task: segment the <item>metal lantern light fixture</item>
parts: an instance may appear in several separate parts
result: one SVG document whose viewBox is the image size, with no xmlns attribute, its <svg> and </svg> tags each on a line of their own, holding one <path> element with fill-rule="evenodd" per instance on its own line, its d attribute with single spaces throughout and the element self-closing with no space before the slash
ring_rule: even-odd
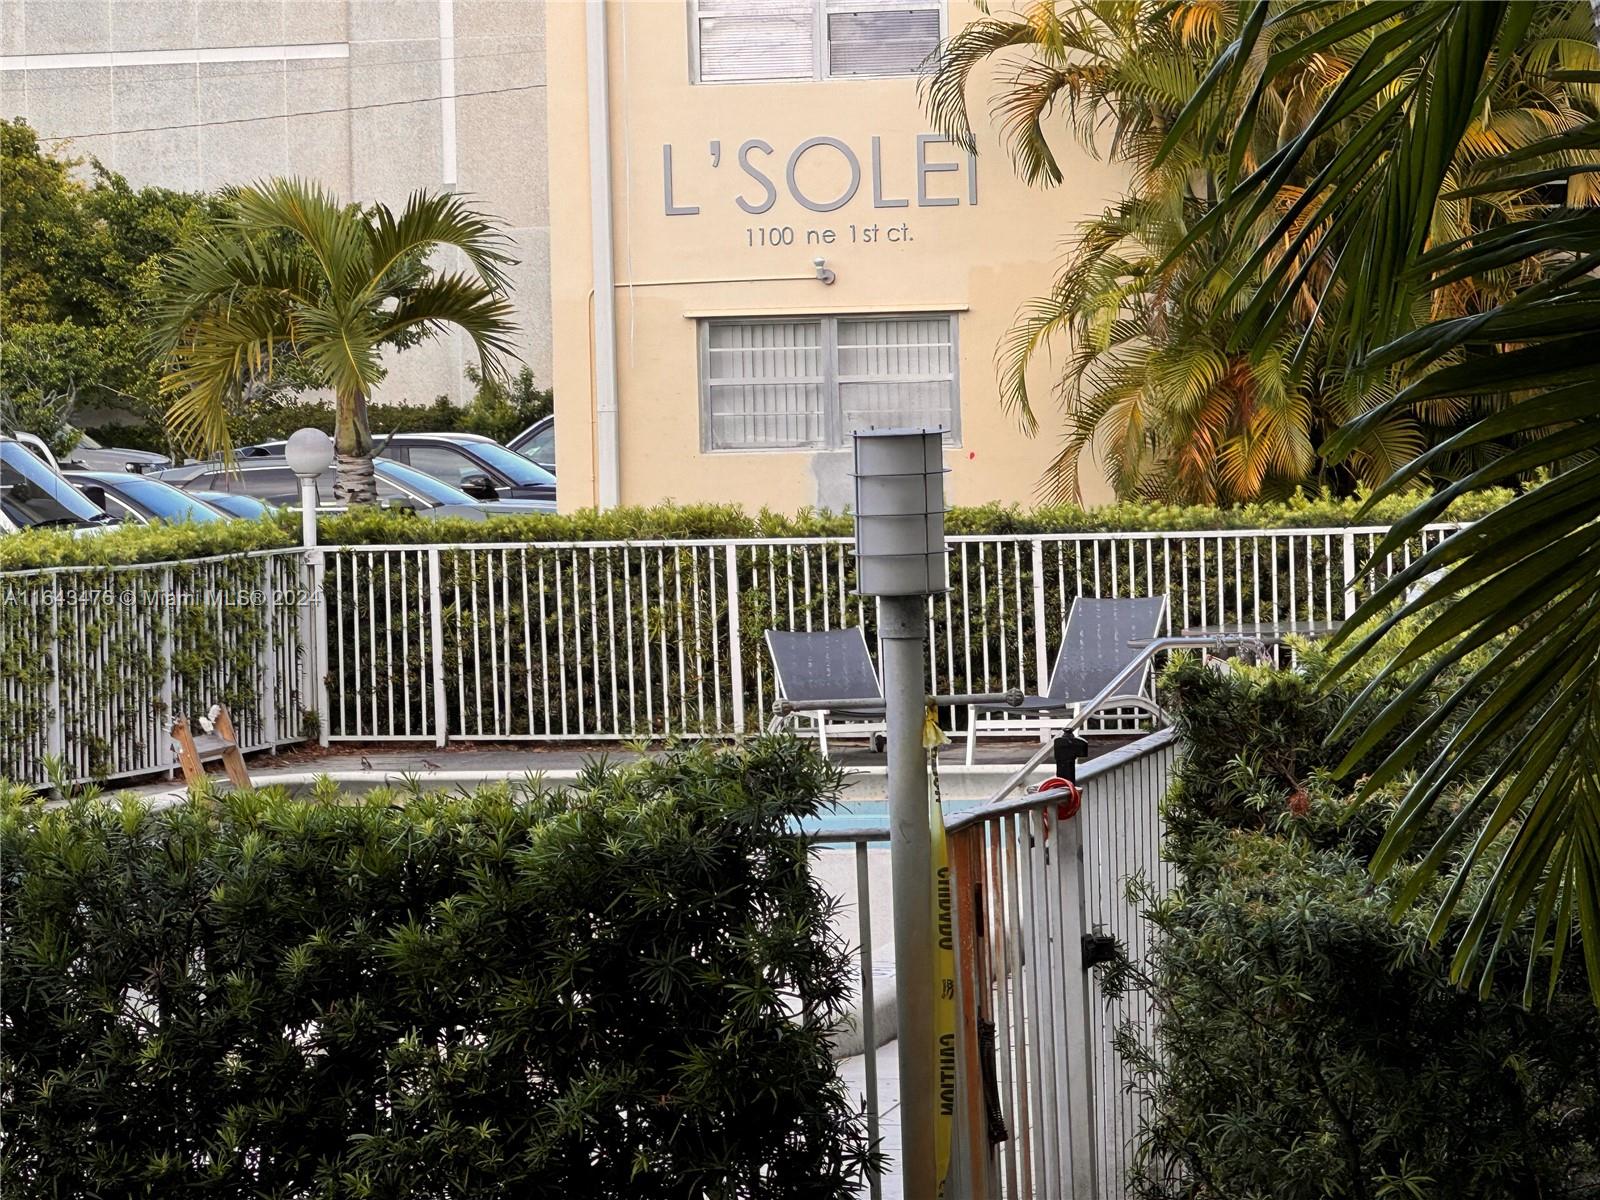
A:
<svg viewBox="0 0 1600 1200">
<path fill-rule="evenodd" d="M 855 526 L 858 594 L 883 597 L 925 596 L 948 590 L 948 569 L 944 528 L 945 507 L 944 496 L 943 431 L 922 429 L 865 430 L 854 434 Z"/>
</svg>

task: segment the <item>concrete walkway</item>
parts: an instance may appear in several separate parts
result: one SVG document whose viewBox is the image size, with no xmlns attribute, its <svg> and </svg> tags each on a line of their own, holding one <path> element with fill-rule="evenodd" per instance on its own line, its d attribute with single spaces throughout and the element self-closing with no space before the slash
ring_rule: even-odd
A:
<svg viewBox="0 0 1600 1200">
<path fill-rule="evenodd" d="M 303 782 L 316 775 L 327 775 L 341 783 L 398 783 L 403 775 L 416 775 L 429 782 L 452 784 L 481 782 L 528 774 L 542 774 L 554 780 L 573 778 L 584 766 L 596 760 L 627 761 L 641 754 L 614 742 L 572 746 L 455 743 L 441 749 L 425 744 L 381 744 L 296 747 L 279 754 L 262 752 L 246 756 L 249 771 L 258 784 Z M 956 742 L 940 750 L 940 776 L 949 800 L 968 801 L 986 799 L 1023 760 L 1039 747 L 1036 741 L 992 741 L 980 743 L 974 767 L 964 766 L 964 746 Z M 885 756 L 861 744 L 834 741 L 829 756 L 852 773 L 851 787 L 880 786 L 885 772 Z M 156 779 L 114 789 L 156 795 L 173 790 L 173 780 Z M 1041 767 L 1039 779 L 1050 773 Z"/>
</svg>

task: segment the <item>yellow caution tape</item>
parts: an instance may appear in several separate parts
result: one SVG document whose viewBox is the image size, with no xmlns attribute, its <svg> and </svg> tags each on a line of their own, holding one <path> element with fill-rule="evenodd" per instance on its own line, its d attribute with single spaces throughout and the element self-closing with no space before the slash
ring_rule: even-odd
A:
<svg viewBox="0 0 1600 1200">
<path fill-rule="evenodd" d="M 932 899 L 935 940 L 934 952 L 935 1110 L 935 1163 L 940 1197 L 944 1196 L 952 1143 L 956 1090 L 956 1027 L 954 939 L 951 880 L 937 766 L 937 748 L 950 740 L 938 721 L 937 708 L 928 706 L 923 727 L 923 745 L 929 752 L 929 796 L 931 852 L 934 886 Z"/>
</svg>

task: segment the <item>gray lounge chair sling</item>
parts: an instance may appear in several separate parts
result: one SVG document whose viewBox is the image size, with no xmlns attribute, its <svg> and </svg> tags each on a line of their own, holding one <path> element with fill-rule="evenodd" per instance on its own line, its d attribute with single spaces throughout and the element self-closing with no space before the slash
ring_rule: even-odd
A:
<svg viewBox="0 0 1600 1200">
<path fill-rule="evenodd" d="M 1027 697 L 1021 706 L 975 705 L 969 711 L 967 763 L 972 764 L 979 732 L 1045 732 L 1076 717 L 1081 706 L 1096 698 L 1140 651 L 1130 643 L 1160 636 L 1166 619 L 1167 601 L 1165 597 L 1106 599 L 1079 597 L 1073 601 L 1052 670 L 1047 695 Z M 1147 669 L 1140 678 L 1127 680 L 1126 692 L 1107 700 L 1106 706 L 1134 706 L 1159 714 L 1152 701 L 1143 696 L 1149 673 Z"/>
<path fill-rule="evenodd" d="M 769 630 L 764 634 L 773 663 L 780 697 L 792 702 L 812 704 L 826 701 L 873 698 L 882 699 L 881 686 L 860 627 L 824 631 L 788 632 Z M 791 714 L 793 718 L 806 718 L 815 722 L 822 750 L 826 751 L 828 731 L 868 734 L 882 733 L 884 718 L 882 710 L 853 711 L 845 709 L 828 708 Z M 788 722 L 780 713 L 770 725 L 775 730 Z"/>
</svg>

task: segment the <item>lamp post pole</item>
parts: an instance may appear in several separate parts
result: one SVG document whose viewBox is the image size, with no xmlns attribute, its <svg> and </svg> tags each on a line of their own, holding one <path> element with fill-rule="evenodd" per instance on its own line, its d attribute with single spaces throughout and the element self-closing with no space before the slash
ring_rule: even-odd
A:
<svg viewBox="0 0 1600 1200">
<path fill-rule="evenodd" d="M 303 428 L 290 435 L 285 448 L 286 463 L 298 478 L 300 487 L 302 538 L 309 584 L 304 621 L 309 696 L 316 709 L 319 745 L 329 745 L 327 673 L 328 658 L 325 602 L 323 595 L 325 580 L 324 556 L 318 545 L 317 516 L 319 502 L 317 478 L 335 462 L 334 446 L 328 435 L 314 428 Z"/>
<path fill-rule="evenodd" d="M 932 846 L 927 768 L 922 736 L 928 687 L 925 676 L 926 598 L 948 589 L 948 566 L 945 549 L 942 430 L 867 430 L 854 435 L 857 592 L 877 597 L 885 714 L 893 912 L 903 1192 L 907 1199 L 934 1200 L 939 1183 L 936 1130 L 935 974 Z"/>
<path fill-rule="evenodd" d="M 926 688 L 923 676 L 927 602 L 922 596 L 879 597 L 879 617 L 887 738 L 887 772 L 896 975 L 896 998 L 903 1193 L 907 1197 L 934 1197 L 936 1189 L 934 1118 L 935 1079 L 932 869 L 926 758 L 921 739 Z"/>
</svg>

